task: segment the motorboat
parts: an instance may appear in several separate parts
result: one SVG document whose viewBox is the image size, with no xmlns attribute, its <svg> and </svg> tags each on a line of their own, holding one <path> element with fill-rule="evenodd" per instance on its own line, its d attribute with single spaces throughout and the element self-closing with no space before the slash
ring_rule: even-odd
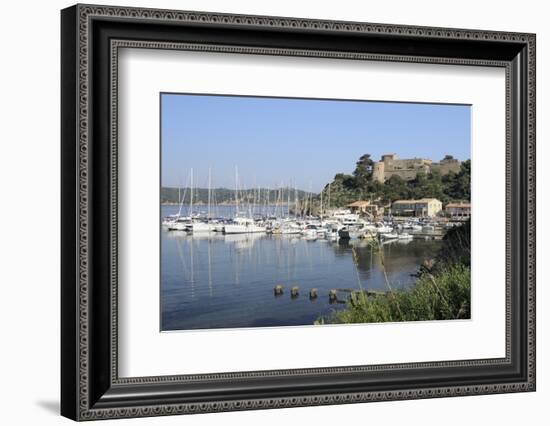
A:
<svg viewBox="0 0 550 426">
<path fill-rule="evenodd" d="M 167 225 L 169 231 L 190 231 L 192 225 L 192 221 L 191 218 L 187 217 L 178 217 L 178 218 L 171 222 Z"/>
<path fill-rule="evenodd" d="M 297 223 L 288 221 L 289 222 L 284 222 L 278 227 L 273 230 L 273 233 L 276 234 L 290 235 L 293 234 L 301 234 L 303 230 L 303 227 Z"/>
<path fill-rule="evenodd" d="M 306 239 L 316 239 L 320 236 L 319 235 L 318 233 L 319 229 L 316 225 L 312 224 L 309 224 L 303 229 L 302 234 Z"/>
<path fill-rule="evenodd" d="M 349 226 L 358 224 L 360 220 L 359 214 L 355 214 L 351 212 L 352 211 L 345 209 L 347 210 L 339 210 L 335 212 L 334 213 L 332 217 L 342 224 L 342 225 Z"/>
<path fill-rule="evenodd" d="M 224 234 L 235 234 L 258 233 L 265 233 L 268 229 L 264 226 L 257 224 L 253 219 L 245 217 L 237 217 L 233 219 L 233 223 L 229 223 L 224 226 Z"/>
<path fill-rule="evenodd" d="M 216 225 L 212 223 L 200 221 L 193 221 L 190 226 L 190 230 L 194 233 L 205 232 L 211 232 L 215 231 Z"/>
<path fill-rule="evenodd" d="M 359 229 L 347 226 L 346 226 L 338 230 L 338 234 L 339 238 L 343 240 L 356 239 L 363 235 L 363 232 Z"/>
<path fill-rule="evenodd" d="M 393 231 L 393 227 L 384 224 L 380 224 L 380 225 L 376 227 L 376 232 L 379 234 L 385 234 L 392 233 Z"/>
<path fill-rule="evenodd" d="M 168 226 L 173 223 L 182 216 L 178 215 L 180 214 L 171 214 L 173 215 L 169 215 L 163 218 L 161 223 L 162 223 L 163 226 Z"/>
</svg>

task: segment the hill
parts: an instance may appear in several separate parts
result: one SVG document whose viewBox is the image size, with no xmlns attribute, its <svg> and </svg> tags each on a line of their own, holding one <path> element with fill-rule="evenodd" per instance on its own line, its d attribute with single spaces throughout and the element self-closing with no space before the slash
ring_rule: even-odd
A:
<svg viewBox="0 0 550 426">
<path fill-rule="evenodd" d="M 471 194 L 470 184 L 471 161 L 467 160 L 461 163 L 460 170 L 456 173 L 451 171 L 443 176 L 438 170 L 434 170 L 430 173 L 418 172 L 415 178 L 411 180 L 405 180 L 395 174 L 383 183 L 373 179 L 373 163 L 369 154 L 365 154 L 359 160 L 353 173 L 349 174 L 340 173 L 336 174 L 332 182 L 324 187 L 323 192 L 324 204 L 330 199 L 330 207 L 341 207 L 357 200 L 379 200 L 386 204 L 399 199 L 437 198 L 444 203 L 454 200 L 470 200 Z M 320 203 L 320 194 L 316 200 Z"/>
<path fill-rule="evenodd" d="M 267 201 L 271 204 L 279 202 L 286 203 L 289 198 L 292 204 L 296 197 L 303 199 L 311 193 L 301 190 L 296 190 L 292 188 L 282 188 L 276 189 L 258 188 L 254 189 L 251 188 L 247 189 L 239 190 L 237 196 L 240 203 L 256 202 L 263 203 Z M 165 204 L 170 203 L 180 203 L 180 196 L 186 204 L 190 202 L 190 188 L 161 187 L 161 203 Z M 213 188 L 211 192 L 211 202 L 219 204 L 234 204 L 235 200 L 235 190 L 227 188 Z M 193 202 L 199 204 L 204 204 L 208 202 L 208 188 L 193 188 Z"/>
</svg>

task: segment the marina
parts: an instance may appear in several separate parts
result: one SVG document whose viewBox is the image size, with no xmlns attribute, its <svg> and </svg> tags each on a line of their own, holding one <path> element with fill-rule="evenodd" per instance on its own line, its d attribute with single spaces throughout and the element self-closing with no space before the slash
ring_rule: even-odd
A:
<svg viewBox="0 0 550 426">
<path fill-rule="evenodd" d="M 213 95 L 169 94 L 162 95 L 160 203 L 159 221 L 160 245 L 160 331 L 319 325 L 468 318 L 470 314 L 470 233 L 471 200 L 470 119 L 469 107 L 417 104 Z M 434 134 L 424 131 L 432 128 L 434 113 L 446 125 Z"/>
<path fill-rule="evenodd" d="M 345 303 L 353 292 L 364 291 L 370 294 L 382 294 L 388 291 L 388 282 L 394 290 L 414 287 L 416 273 L 423 262 L 436 256 L 441 245 L 437 231 L 416 231 L 397 225 L 359 223 L 344 225 L 355 218 L 346 213 L 322 219 L 318 218 L 296 219 L 289 217 L 276 217 L 276 211 L 286 206 L 274 205 L 267 206 L 271 219 L 257 219 L 258 227 L 262 227 L 262 232 L 225 233 L 219 226 L 207 231 L 195 227 L 196 222 L 208 224 L 206 206 L 201 206 L 191 218 L 188 214 L 190 205 L 178 206 L 162 206 L 162 217 L 173 221 L 184 220 L 194 225 L 183 230 L 174 230 L 165 220 L 161 227 L 161 276 L 162 330 L 178 330 L 295 325 L 312 325 L 320 318 L 345 307 Z M 218 206 L 219 217 L 215 221 L 219 224 L 230 221 L 236 214 L 236 206 Z M 365 228 L 361 233 L 352 233 L 349 238 L 342 238 L 334 231 L 339 223 L 344 228 L 355 230 Z M 405 238 L 383 238 L 392 234 L 412 236 Z M 383 232 L 379 234 L 368 231 L 372 228 Z M 258 211 L 260 206 L 252 206 Z"/>
<path fill-rule="evenodd" d="M 330 185 L 328 193 L 328 200 L 323 204 L 322 191 L 318 205 L 311 192 L 300 199 L 296 188 L 291 201 L 291 188 L 282 186 L 275 191 L 275 198 L 272 203 L 271 190 L 256 189 L 244 191 L 239 189 L 238 170 L 235 171 L 234 203 L 221 205 L 215 202 L 215 191 L 212 187 L 210 170 L 208 178 L 207 200 L 206 207 L 203 202 L 198 206 L 194 203 L 196 191 L 193 185 L 194 174 L 191 168 L 189 181 L 190 187 L 178 192 L 179 201 L 177 210 L 162 215 L 162 226 L 169 231 L 181 231 L 191 233 L 218 232 L 225 235 L 240 234 L 257 234 L 300 235 L 308 240 L 325 239 L 331 240 L 378 239 L 382 241 L 420 239 L 441 239 L 448 228 L 461 223 L 457 221 L 449 221 L 448 218 L 422 217 L 403 217 L 364 215 L 347 208 L 330 208 Z M 185 204 L 188 191 L 189 203 Z M 399 201 L 394 204 L 404 205 Z M 406 205 L 412 202 L 405 201 Z"/>
</svg>

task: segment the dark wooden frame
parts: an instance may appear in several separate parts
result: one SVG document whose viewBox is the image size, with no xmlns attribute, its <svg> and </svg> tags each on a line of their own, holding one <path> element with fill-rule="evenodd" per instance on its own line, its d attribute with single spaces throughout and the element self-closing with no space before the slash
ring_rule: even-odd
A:
<svg viewBox="0 0 550 426">
<path fill-rule="evenodd" d="M 76 5 L 61 12 L 62 85 L 61 150 L 62 176 L 61 391 L 61 414 L 76 420 L 283 407 L 526 391 L 535 391 L 535 36 L 530 34 L 252 16 L 81 5 Z M 117 222 L 116 119 L 117 49 L 124 46 L 169 49 L 219 50 L 240 53 L 328 57 L 355 60 L 382 60 L 505 67 L 507 77 L 507 259 L 507 327 L 506 358 L 497 359 L 372 366 L 351 366 L 187 376 L 119 378 L 117 371 Z"/>
</svg>

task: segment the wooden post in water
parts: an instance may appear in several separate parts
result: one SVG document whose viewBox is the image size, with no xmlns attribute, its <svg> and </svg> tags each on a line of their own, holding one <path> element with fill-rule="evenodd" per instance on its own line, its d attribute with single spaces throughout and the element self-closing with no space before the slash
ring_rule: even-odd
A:
<svg viewBox="0 0 550 426">
<path fill-rule="evenodd" d="M 329 292 L 329 303 L 335 303 L 337 300 L 337 290 L 335 289 L 331 289 Z"/>
<path fill-rule="evenodd" d="M 316 288 L 311 288 L 309 292 L 309 296 L 310 300 L 313 300 L 317 298 L 318 296 L 318 289 Z"/>
<path fill-rule="evenodd" d="M 275 296 L 279 296 L 283 294 L 283 289 L 284 289 L 283 285 L 279 285 L 281 284 L 277 285 L 276 285 L 274 289 L 274 294 Z"/>
<path fill-rule="evenodd" d="M 291 288 L 291 298 L 297 298 L 299 295 L 299 287 L 297 286 L 295 286 Z"/>
</svg>

